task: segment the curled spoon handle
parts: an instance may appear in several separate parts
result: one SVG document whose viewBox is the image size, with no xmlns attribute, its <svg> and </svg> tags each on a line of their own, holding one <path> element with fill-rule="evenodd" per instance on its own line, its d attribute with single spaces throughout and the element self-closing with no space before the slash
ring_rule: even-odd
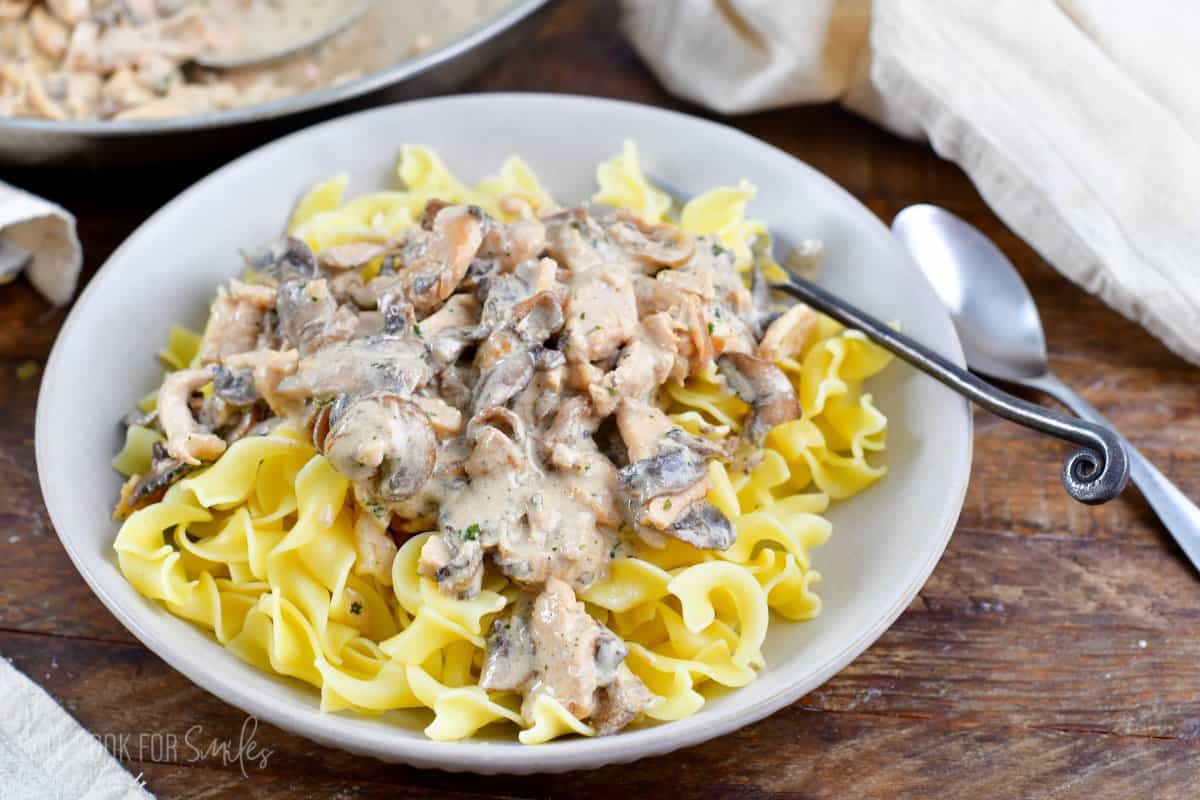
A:
<svg viewBox="0 0 1200 800">
<path fill-rule="evenodd" d="M 1126 439 L 1132 480 L 1193 564 L 1200 570 L 1200 508 Z M 1099 412 L 1054 375 L 1049 373 L 1038 378 L 1025 381 L 1021 384 L 1038 389 L 1057 399 L 1081 417 L 1100 424 L 1112 426 Z"/>
<path fill-rule="evenodd" d="M 1087 504 L 1102 504 L 1119 495 L 1126 485 L 1129 477 L 1129 463 L 1123 440 L 1109 428 L 1057 413 L 1014 396 L 984 381 L 910 338 L 814 284 L 793 275 L 784 283 L 773 283 L 771 288 L 795 297 L 850 328 L 858 329 L 874 342 L 973 402 L 1006 419 L 1081 446 L 1066 459 L 1062 473 L 1063 486 L 1074 499 Z"/>
</svg>

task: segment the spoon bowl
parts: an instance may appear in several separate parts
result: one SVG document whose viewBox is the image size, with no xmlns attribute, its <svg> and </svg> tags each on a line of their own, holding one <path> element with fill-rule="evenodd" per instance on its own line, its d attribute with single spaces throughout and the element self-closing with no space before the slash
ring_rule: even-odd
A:
<svg viewBox="0 0 1200 800">
<path fill-rule="evenodd" d="M 913 205 L 901 211 L 892 222 L 892 229 L 927 275 L 935 291 L 950 313 L 963 345 L 968 364 L 975 372 L 1016 383 L 1044 376 L 1048 371 L 1046 342 L 1036 305 L 1022 279 L 1006 256 L 994 243 L 975 228 L 950 212 L 932 205 Z"/>
<path fill-rule="evenodd" d="M 203 53 L 195 57 L 191 62 L 201 67 L 218 70 L 232 70 L 264 65 L 287 58 L 316 47 L 349 28 L 363 17 L 373 4 L 374 0 L 347 0 L 340 13 L 332 17 L 316 28 L 292 39 L 286 39 L 268 48 L 245 51 Z"/>
<path fill-rule="evenodd" d="M 919 266 L 950 313 L 971 371 L 1049 394 L 1083 419 L 1113 430 L 1112 424 L 1049 370 L 1044 334 L 1036 306 L 1018 272 L 1002 251 L 973 226 L 948 211 L 931 205 L 916 205 L 900 211 L 891 227 Z M 1195 567 L 1200 570 L 1200 508 L 1128 441 L 1123 442 L 1129 465 L 1129 476 Z M 1087 478 L 1084 474 L 1067 477 Z"/>
</svg>

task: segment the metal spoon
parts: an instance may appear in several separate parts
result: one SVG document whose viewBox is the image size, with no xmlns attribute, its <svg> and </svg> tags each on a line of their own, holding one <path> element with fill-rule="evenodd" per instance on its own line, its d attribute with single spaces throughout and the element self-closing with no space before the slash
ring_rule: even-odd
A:
<svg viewBox="0 0 1200 800">
<path fill-rule="evenodd" d="M 988 383 L 921 344 L 814 284 L 795 275 L 789 275 L 787 282 L 770 284 L 771 288 L 797 298 L 846 326 L 859 330 L 871 340 L 960 394 L 998 415 L 1023 425 L 1083 446 L 1066 459 L 1062 473 L 1062 481 L 1066 490 L 1074 499 L 1087 504 L 1105 503 L 1120 494 L 1128 481 L 1128 461 L 1121 438 L 1108 428 L 1051 411 L 1016 397 Z"/>
<path fill-rule="evenodd" d="M 345 12 L 328 21 L 324 26 L 303 37 L 286 43 L 272 50 L 230 54 L 217 52 L 201 54 L 192 59 L 192 63 L 205 68 L 221 70 L 237 69 L 265 64 L 286 58 L 316 47 L 345 30 L 361 19 L 373 4 L 374 0 L 345 0 Z"/>
<path fill-rule="evenodd" d="M 970 370 L 1003 381 L 1035 389 L 1050 395 L 1083 418 L 1112 428 L 1111 424 L 1048 369 L 1045 339 L 1035 303 L 1015 268 L 994 243 L 968 223 L 944 209 L 928 205 L 914 205 L 899 212 L 891 228 L 913 256 L 949 310 L 959 334 Z M 1132 480 L 1194 565 L 1200 570 L 1200 509 L 1126 440 Z"/>
</svg>

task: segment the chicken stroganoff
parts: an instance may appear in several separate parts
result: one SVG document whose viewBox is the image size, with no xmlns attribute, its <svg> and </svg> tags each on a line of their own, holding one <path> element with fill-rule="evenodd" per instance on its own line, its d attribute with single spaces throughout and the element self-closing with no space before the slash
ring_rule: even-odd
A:
<svg viewBox="0 0 1200 800">
<path fill-rule="evenodd" d="M 453 178 L 430 151 L 407 147 L 400 167 L 407 191 L 378 193 L 342 205 L 343 179 L 320 185 L 299 203 L 285 238 L 246 258 L 246 274 L 220 288 L 202 338 L 179 331 L 166 355 L 172 367 L 158 391 L 127 418 L 127 445 L 115 464 L 129 475 L 114 515 L 125 521 L 116 543 L 122 569 L 142 592 L 214 630 L 219 640 L 252 663 L 317 684 L 325 709 L 431 707 L 433 738 L 463 738 L 489 722 L 513 721 L 529 743 L 567 733 L 612 734 L 641 718 L 672 719 L 695 711 L 704 700 L 692 684 L 744 685 L 761 665 L 768 607 L 795 620 L 820 610 L 807 551 L 830 533 L 819 512 L 881 476 L 864 454 L 882 448 L 886 422 L 858 386 L 888 362 L 881 350 L 802 305 L 775 307 L 763 273 L 776 270 L 763 227 L 743 215 L 750 188 L 715 190 L 672 213 L 669 200 L 646 181 L 630 147 L 599 169 L 602 190 L 593 205 L 559 207 L 518 159 L 474 190 Z"/>
<path fill-rule="evenodd" d="M 335 26 L 360 7 L 360 0 L 0 0 L 0 116 L 19 116 L 61 120 L 144 120 L 210 112 L 270 101 L 346 81 L 383 68 L 444 41 L 504 6 L 510 0 L 410 0 L 374 3 L 364 18 L 315 49 L 262 65 L 222 71 L 201 68 L 189 62 L 203 55 L 243 58 L 280 51 Z"/>
</svg>

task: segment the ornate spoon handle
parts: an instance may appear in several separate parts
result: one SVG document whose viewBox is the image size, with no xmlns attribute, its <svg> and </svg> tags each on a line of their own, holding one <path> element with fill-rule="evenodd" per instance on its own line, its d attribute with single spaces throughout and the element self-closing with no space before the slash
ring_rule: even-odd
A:
<svg viewBox="0 0 1200 800">
<path fill-rule="evenodd" d="M 1104 503 L 1119 495 L 1126 485 L 1129 474 L 1128 457 L 1121 437 L 1106 427 L 1054 412 L 1004 392 L 954 364 L 929 349 L 810 282 L 792 275 L 786 283 L 770 284 L 772 288 L 797 298 L 848 327 L 860 330 L 870 339 L 953 390 L 1001 417 L 1084 447 L 1069 456 L 1064 463 L 1062 481 L 1068 493 L 1078 501 L 1088 504 Z"/>
</svg>

